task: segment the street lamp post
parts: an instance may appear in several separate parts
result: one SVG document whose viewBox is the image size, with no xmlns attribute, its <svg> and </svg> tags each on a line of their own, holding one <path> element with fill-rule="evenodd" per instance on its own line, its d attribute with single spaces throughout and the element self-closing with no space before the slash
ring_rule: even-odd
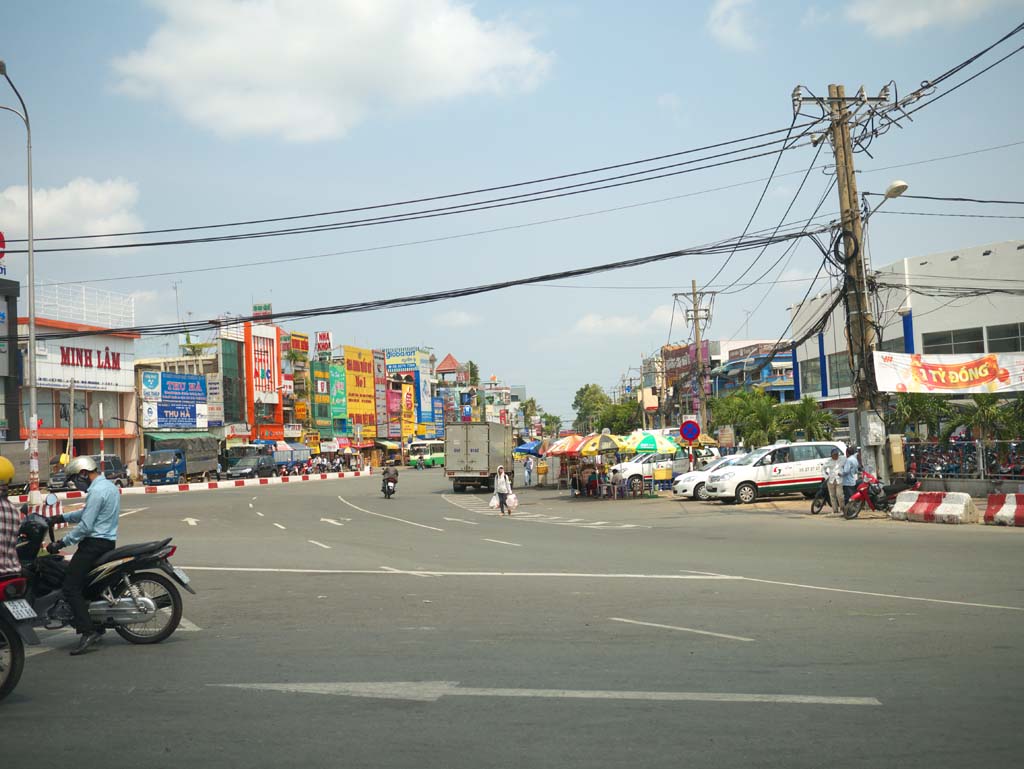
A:
<svg viewBox="0 0 1024 769">
<path fill-rule="evenodd" d="M 31 126 L 27 108 L 20 93 L 8 75 L 5 62 L 0 59 L 0 73 L 7 81 L 21 105 L 21 112 L 1 105 L 0 109 L 11 112 L 21 118 L 26 128 L 27 140 L 27 244 L 28 269 L 27 280 L 29 322 L 28 323 L 28 355 L 29 419 L 28 431 L 29 439 L 29 505 L 40 505 L 42 500 L 39 490 L 38 422 L 36 376 L 36 356 L 35 279 L 34 250 L 32 153 Z"/>
</svg>

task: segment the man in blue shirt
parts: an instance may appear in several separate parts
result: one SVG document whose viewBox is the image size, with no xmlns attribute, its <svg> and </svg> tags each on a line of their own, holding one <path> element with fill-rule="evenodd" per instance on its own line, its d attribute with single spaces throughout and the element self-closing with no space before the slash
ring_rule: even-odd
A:
<svg viewBox="0 0 1024 769">
<path fill-rule="evenodd" d="M 96 643 L 104 631 L 96 627 L 89 615 L 88 604 L 83 594 L 87 578 L 97 560 L 114 548 L 116 544 L 120 506 L 120 493 L 118 488 L 106 478 L 93 458 L 86 456 L 73 459 L 67 466 L 67 476 L 79 490 L 87 491 L 85 506 L 81 510 L 58 516 L 57 521 L 78 524 L 67 535 L 46 547 L 50 553 L 55 553 L 64 547 L 78 543 L 78 547 L 67 570 L 63 588 L 64 598 L 72 609 L 74 626 L 81 637 L 70 655 L 80 655 Z"/>
<path fill-rule="evenodd" d="M 851 446 L 847 448 L 847 456 L 842 471 L 842 480 L 844 491 L 844 503 L 849 502 L 850 498 L 856 490 L 860 469 L 860 463 L 857 454 L 857 449 Z"/>
</svg>

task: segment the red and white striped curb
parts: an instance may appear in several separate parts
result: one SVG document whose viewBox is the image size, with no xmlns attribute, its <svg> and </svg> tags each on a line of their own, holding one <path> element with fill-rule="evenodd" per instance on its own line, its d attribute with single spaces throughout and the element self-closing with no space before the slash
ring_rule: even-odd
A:
<svg viewBox="0 0 1024 769">
<path fill-rule="evenodd" d="M 360 471 L 321 473 L 296 476 L 278 476 L 250 479 L 243 479 L 186 484 L 171 484 L 155 486 L 136 486 L 120 489 L 121 495 L 140 494 L 157 494 L 201 491 L 252 486 L 260 486 L 340 479 L 372 475 L 372 469 Z M 62 500 L 84 498 L 86 493 L 78 490 L 56 493 L 57 497 Z M 28 502 L 28 495 L 20 495 L 17 502 Z"/>
<path fill-rule="evenodd" d="M 893 520 L 902 520 L 918 522 L 960 524 L 977 522 L 977 508 L 969 494 L 957 492 L 919 492 L 909 491 L 899 493 L 890 515 Z"/>
<path fill-rule="evenodd" d="M 991 524 L 1014 526 L 1024 526 L 1024 494 L 990 494 L 988 498 L 987 506 L 984 516 L 984 523 Z"/>
</svg>

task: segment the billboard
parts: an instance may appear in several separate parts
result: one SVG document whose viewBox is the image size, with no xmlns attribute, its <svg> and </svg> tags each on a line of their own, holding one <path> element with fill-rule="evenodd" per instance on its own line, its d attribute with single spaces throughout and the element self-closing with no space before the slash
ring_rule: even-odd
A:
<svg viewBox="0 0 1024 769">
<path fill-rule="evenodd" d="M 318 331 L 315 335 L 315 352 L 318 354 L 330 353 L 334 346 L 333 343 L 333 336 L 332 332 L 326 331 Z"/>
<path fill-rule="evenodd" d="M 387 438 L 400 438 L 402 430 L 401 418 L 402 406 L 402 391 L 389 389 L 386 392 L 388 417 L 387 420 Z"/>
<path fill-rule="evenodd" d="M 906 354 L 874 351 L 874 364 L 877 389 L 883 392 L 906 392 L 948 394 L 994 393 L 1006 394 L 1024 390 L 1024 353 L 1007 353 L 934 355 Z"/>
<path fill-rule="evenodd" d="M 142 372 L 142 397 L 143 401 L 170 403 L 194 404 L 207 402 L 207 379 L 202 375 L 179 374 L 167 372 L 146 371 Z"/>
<path fill-rule="evenodd" d="M 431 389 L 431 365 L 430 360 L 431 354 L 428 349 L 414 347 L 388 348 L 385 351 L 388 375 L 411 376 L 415 383 L 416 411 L 417 420 L 422 423 L 432 422 L 432 412 Z"/>
<path fill-rule="evenodd" d="M 445 437 L 445 433 L 444 424 L 445 420 L 444 416 L 445 408 L 444 399 L 441 397 L 432 397 L 433 419 L 436 437 L 441 438 Z"/>
<path fill-rule="evenodd" d="M 206 374 L 208 422 L 208 427 L 219 427 L 224 425 L 224 418 L 223 382 L 221 373 Z"/>
<path fill-rule="evenodd" d="M 415 435 L 416 429 L 416 411 L 415 388 L 412 383 L 403 383 L 401 386 L 401 435 L 403 439 Z"/>
<path fill-rule="evenodd" d="M 342 420 L 347 419 L 346 373 L 343 362 L 329 364 L 330 401 L 331 420 Z"/>
<path fill-rule="evenodd" d="M 374 384 L 376 419 L 378 427 L 378 435 L 384 437 L 387 433 L 388 416 L 387 399 L 387 381 L 386 356 L 383 350 L 373 350 Z"/>
<path fill-rule="evenodd" d="M 273 313 L 271 303 L 252 304 L 252 319 L 264 319 L 272 317 Z"/>
<path fill-rule="evenodd" d="M 309 345 L 309 335 L 296 332 L 291 332 L 290 337 L 290 349 L 300 352 L 308 353 L 310 348 Z"/>
<path fill-rule="evenodd" d="M 250 352 L 252 367 L 252 380 L 250 384 L 253 391 L 254 403 L 275 404 L 279 403 L 280 369 L 277 340 L 277 331 L 276 327 L 253 324 L 251 328 L 252 344 Z"/>
<path fill-rule="evenodd" d="M 99 335 L 68 340 L 64 343 L 37 341 L 36 372 L 38 386 L 57 389 L 67 389 L 73 379 L 77 389 L 102 391 L 133 392 L 135 388 L 134 357 L 134 340 L 119 337 Z"/>
<path fill-rule="evenodd" d="M 329 364 L 317 361 L 313 361 L 310 366 L 311 382 L 311 405 L 314 425 L 319 429 L 330 433 L 334 423 L 331 418 L 330 383 L 330 375 Z"/>
<path fill-rule="evenodd" d="M 348 421 L 355 433 L 357 426 L 361 426 L 361 434 L 364 439 L 376 437 L 376 404 L 373 355 L 372 350 L 345 345 L 343 350 L 346 381 Z"/>
<path fill-rule="evenodd" d="M 165 403 L 149 401 L 143 403 L 142 416 L 142 428 L 179 428 L 204 429 L 208 427 L 208 420 L 207 407 L 205 403 Z"/>
</svg>

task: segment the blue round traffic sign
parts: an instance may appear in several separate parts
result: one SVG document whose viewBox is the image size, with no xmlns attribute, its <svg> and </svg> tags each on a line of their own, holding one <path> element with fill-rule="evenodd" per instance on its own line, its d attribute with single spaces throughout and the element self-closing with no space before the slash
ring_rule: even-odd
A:
<svg viewBox="0 0 1024 769">
<path fill-rule="evenodd" d="M 680 434 L 683 439 L 689 441 L 693 441 L 697 439 L 701 432 L 699 424 L 696 421 L 688 420 L 683 422 L 680 428 Z"/>
</svg>

